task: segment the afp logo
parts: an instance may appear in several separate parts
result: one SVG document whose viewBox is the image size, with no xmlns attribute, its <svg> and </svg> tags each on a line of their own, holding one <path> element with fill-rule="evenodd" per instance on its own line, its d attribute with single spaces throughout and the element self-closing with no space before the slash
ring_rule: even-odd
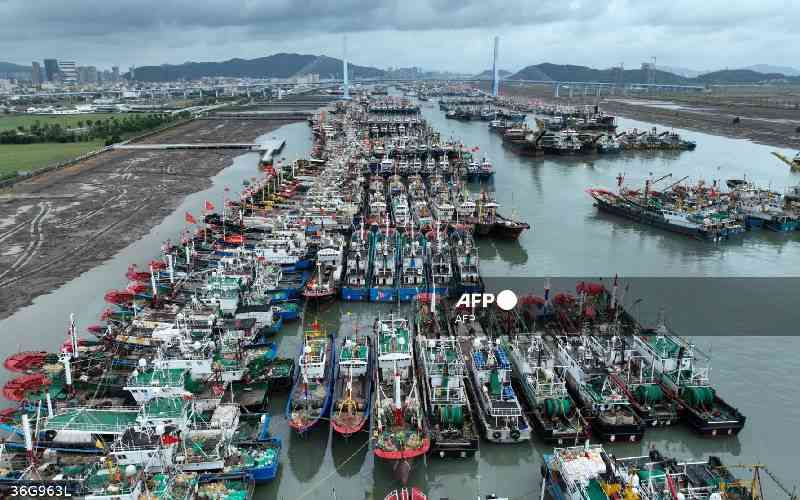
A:
<svg viewBox="0 0 800 500">
<path fill-rule="evenodd" d="M 480 293 L 462 294 L 456 303 L 455 308 L 462 307 L 474 308 L 479 306 L 485 309 L 489 304 L 496 303 L 499 308 L 506 311 L 510 311 L 517 305 L 518 299 L 515 293 L 510 290 L 503 290 L 496 295 L 491 293 Z"/>
</svg>

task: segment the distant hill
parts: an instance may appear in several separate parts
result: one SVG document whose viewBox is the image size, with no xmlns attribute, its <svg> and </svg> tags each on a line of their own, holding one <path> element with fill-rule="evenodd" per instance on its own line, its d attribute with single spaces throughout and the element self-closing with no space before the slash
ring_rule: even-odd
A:
<svg viewBox="0 0 800 500">
<path fill-rule="evenodd" d="M 788 76 L 783 73 L 763 73 L 747 69 L 724 70 L 705 73 L 692 77 L 682 76 L 658 68 L 655 72 L 655 83 L 665 85 L 695 85 L 718 84 L 751 84 L 779 80 L 787 80 L 793 82 L 800 83 L 800 76 Z M 542 63 L 524 68 L 506 79 L 513 80 L 554 81 L 567 82 L 595 82 L 612 83 L 618 81 L 618 70 L 614 68 L 604 69 L 598 69 L 582 66 Z M 648 79 L 647 72 L 640 69 L 623 70 L 622 83 L 629 84 L 647 83 Z"/>
<path fill-rule="evenodd" d="M 694 78 L 704 73 L 706 73 L 709 71 L 701 71 L 689 68 L 678 66 L 658 65 L 657 68 L 664 71 L 680 76 L 688 78 Z"/>
<path fill-rule="evenodd" d="M 708 73 L 698 76 L 697 80 L 707 83 L 758 83 L 773 80 L 780 80 L 787 79 L 787 76 L 781 73 L 762 73 L 747 69 L 738 69 L 734 70 L 721 70 Z"/>
<path fill-rule="evenodd" d="M 239 77 L 262 78 L 289 78 L 317 72 L 321 78 L 342 78 L 342 60 L 325 56 L 280 53 L 265 57 L 253 59 L 232 59 L 220 62 L 188 62 L 178 65 L 144 66 L 135 68 L 135 79 L 141 81 L 165 81 L 185 79 L 189 80 L 205 77 Z M 375 68 L 349 64 L 349 77 L 354 78 L 369 78 L 383 76 L 385 71 Z"/>
<path fill-rule="evenodd" d="M 788 76 L 800 76 L 800 70 L 792 67 L 784 66 L 779 66 L 763 64 L 754 65 L 745 67 L 740 69 L 750 70 L 766 74 L 775 73 L 779 73 Z"/>
<path fill-rule="evenodd" d="M 484 71 L 472 77 L 476 79 L 487 80 L 491 80 L 493 77 L 491 68 Z M 506 78 L 513 73 L 510 71 L 499 69 L 498 74 L 501 80 L 502 79 Z"/>
<path fill-rule="evenodd" d="M 32 71 L 31 66 L 24 66 L 7 62 L 0 62 L 0 78 L 11 78 L 30 79 Z"/>
<path fill-rule="evenodd" d="M 617 81 L 617 70 L 613 68 L 605 69 L 597 69 L 584 66 L 564 65 L 546 63 L 525 67 L 510 77 L 511 80 L 528 80 L 574 82 L 599 82 L 612 83 Z M 689 79 L 661 70 L 656 70 L 656 83 L 663 84 L 683 84 L 690 83 Z M 647 83 L 647 73 L 639 69 L 623 70 L 622 81 L 626 83 Z"/>
<path fill-rule="evenodd" d="M 0 62 L 0 73 L 27 72 L 32 71 L 31 66 L 24 66 L 12 63 L 6 62 Z"/>
</svg>

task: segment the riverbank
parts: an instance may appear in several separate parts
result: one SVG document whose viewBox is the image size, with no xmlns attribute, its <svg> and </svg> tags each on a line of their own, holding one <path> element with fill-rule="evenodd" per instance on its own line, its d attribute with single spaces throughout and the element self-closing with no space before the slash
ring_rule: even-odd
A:
<svg viewBox="0 0 800 500">
<path fill-rule="evenodd" d="M 210 179 L 243 152 L 232 150 L 182 150 L 148 151 L 114 150 L 68 167 L 31 178 L 17 184 L 0 201 L 0 242 L 4 243 L 0 255 L 0 319 L 7 317 L 38 296 L 49 292 L 102 262 L 141 237 L 173 211 L 185 197 L 209 187 Z M 142 142 L 178 142 L 187 143 L 210 142 L 249 142 L 290 122 L 282 121 L 221 119 L 194 121 L 149 137 Z"/>
</svg>

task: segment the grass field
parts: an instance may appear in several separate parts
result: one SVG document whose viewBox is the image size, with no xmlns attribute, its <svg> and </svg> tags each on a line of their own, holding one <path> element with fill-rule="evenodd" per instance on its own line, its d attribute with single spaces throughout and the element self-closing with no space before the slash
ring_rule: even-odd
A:
<svg viewBox="0 0 800 500">
<path fill-rule="evenodd" d="M 0 176 L 17 171 L 27 171 L 78 156 L 84 153 L 104 147 L 104 141 L 93 141 L 91 142 L 63 143 L 42 143 L 23 145 L 0 145 Z"/>
<path fill-rule="evenodd" d="M 58 123 L 68 128 L 77 127 L 77 123 L 81 121 L 92 120 L 92 121 L 101 120 L 115 116 L 121 119 L 124 115 L 121 113 L 86 113 L 88 114 L 70 115 L 6 115 L 0 114 L 0 130 L 14 129 L 20 126 L 28 127 L 39 121 L 41 125 L 47 124 Z"/>
</svg>

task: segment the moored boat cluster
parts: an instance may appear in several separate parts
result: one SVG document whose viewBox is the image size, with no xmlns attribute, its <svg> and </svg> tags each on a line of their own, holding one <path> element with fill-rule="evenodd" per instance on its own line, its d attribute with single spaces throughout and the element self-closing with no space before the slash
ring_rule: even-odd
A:
<svg viewBox="0 0 800 500">
<path fill-rule="evenodd" d="M 703 240 L 724 241 L 740 236 L 748 230 L 766 229 L 778 232 L 791 232 L 800 228 L 800 187 L 796 186 L 783 193 L 757 187 L 745 180 L 728 180 L 724 188 L 715 181 L 710 186 L 701 181 L 693 185 L 684 185 L 685 177 L 658 190 L 654 185 L 672 176 L 670 175 L 646 181 L 643 190 L 624 187 L 624 177 L 621 173 L 617 179 L 617 192 L 602 188 L 594 188 L 586 190 L 599 210 L 644 224 L 650 225 Z"/>
<path fill-rule="evenodd" d="M 538 437 L 561 448 L 546 456 L 543 470 L 549 488 L 570 487 L 567 464 L 584 457 L 604 483 L 575 483 L 587 488 L 613 487 L 608 467 L 617 474 L 620 491 L 625 491 L 621 463 L 584 441 L 639 441 L 647 428 L 685 423 L 701 434 L 720 437 L 738 434 L 746 418 L 717 394 L 710 382 L 704 354 L 662 324 L 652 330 L 640 326 L 624 309 L 617 288 L 581 282 L 575 292 L 524 298 L 516 310 L 455 308 L 451 298 L 484 291 L 477 245 L 482 237 L 518 238 L 529 225 L 498 214 L 498 204 L 487 191 L 471 195 L 468 183 L 496 175 L 490 161 L 473 156 L 478 150 L 444 138 L 421 118 L 417 107 L 403 99 L 363 97 L 311 119 L 314 142 L 311 158 L 287 164 L 264 159 L 264 178 L 251 180 L 239 196 L 226 197 L 219 208 L 206 201 L 203 217 L 185 214 L 190 229 L 144 269 L 130 266 L 127 287 L 105 293 L 109 308 L 89 331 L 96 339 L 81 339 L 72 320 L 66 340 L 57 352 L 23 352 L 6 359 L 6 369 L 20 373 L 3 387 L 4 395 L 18 405 L 2 414 L 5 468 L 0 487 L 57 487 L 88 498 L 249 498 L 255 484 L 273 481 L 281 464 L 282 442 L 270 434 L 269 394 L 288 389 L 285 417 L 293 433 L 308 434 L 328 422 L 337 440 L 368 431 L 371 452 L 405 483 L 415 460 L 428 455 L 467 457 L 479 451 L 481 440 L 510 445 Z M 302 319 L 305 305 L 328 300 L 398 303 L 397 312 L 378 315 L 370 328 L 338 335 L 315 320 L 305 325 L 296 359 L 279 359 L 275 337 L 286 323 Z M 642 471 L 662 466 L 667 478 L 679 464 L 653 455 L 635 464 Z M 698 485 L 675 483 L 678 492 Z M 411 498 L 425 498 L 419 490 L 411 489 Z"/>
</svg>

